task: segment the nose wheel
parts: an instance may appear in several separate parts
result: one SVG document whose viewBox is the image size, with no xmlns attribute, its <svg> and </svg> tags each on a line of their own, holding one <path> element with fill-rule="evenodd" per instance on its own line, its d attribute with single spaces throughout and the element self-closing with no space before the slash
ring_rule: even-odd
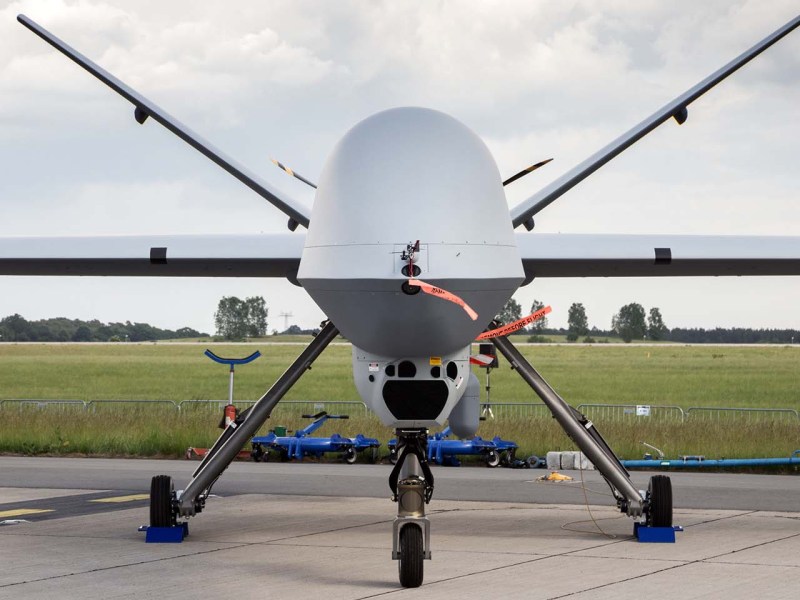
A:
<svg viewBox="0 0 800 600">
<path fill-rule="evenodd" d="M 413 588 L 418 587 L 422 584 L 424 571 L 423 572 L 424 549 L 422 528 L 415 524 L 408 524 L 402 527 L 399 537 L 399 546 L 400 554 L 398 563 L 399 571 L 399 580 L 401 585 L 406 588 Z"/>
</svg>

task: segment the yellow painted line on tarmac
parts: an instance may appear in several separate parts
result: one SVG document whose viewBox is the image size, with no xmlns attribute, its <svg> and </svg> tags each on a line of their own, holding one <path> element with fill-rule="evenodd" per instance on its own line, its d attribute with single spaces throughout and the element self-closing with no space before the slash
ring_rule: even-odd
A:
<svg viewBox="0 0 800 600">
<path fill-rule="evenodd" d="M 36 514 L 43 513 L 54 512 L 54 509 L 16 509 L 10 510 L 0 511 L 0 518 L 13 517 Z"/>
<path fill-rule="evenodd" d="M 90 502 L 101 503 L 121 503 L 149 499 L 150 495 L 148 494 L 134 494 L 132 495 L 122 496 L 105 498 L 97 499 L 90 500 Z"/>
</svg>

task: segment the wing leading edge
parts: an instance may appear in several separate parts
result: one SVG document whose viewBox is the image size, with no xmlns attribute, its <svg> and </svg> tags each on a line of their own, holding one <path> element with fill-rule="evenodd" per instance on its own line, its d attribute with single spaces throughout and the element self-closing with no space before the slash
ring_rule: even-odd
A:
<svg viewBox="0 0 800 600">
<path fill-rule="evenodd" d="M 774 236 L 637 235 L 549 234 L 521 233 L 516 235 L 527 283 L 536 277 L 631 277 L 698 276 L 791 275 L 800 275 L 800 237 Z"/>
<path fill-rule="evenodd" d="M 144 124 L 149 116 L 176 135 L 286 214 L 289 218 L 289 229 L 294 230 L 298 224 L 308 228 L 310 219 L 308 209 L 273 187 L 266 181 L 218 149 L 154 103 L 45 29 L 21 13 L 17 18 L 19 22 L 134 105 L 135 109 L 134 116 L 138 123 Z"/>
<path fill-rule="evenodd" d="M 295 283 L 305 238 L 303 234 L 261 234 L 257 235 L 181 235 L 66 237 L 16 237 L 0 238 L 0 275 L 59 276 L 153 276 L 176 277 L 284 277 Z"/>
<path fill-rule="evenodd" d="M 673 100 L 569 171 L 515 207 L 510 212 L 514 228 L 523 225 L 529 230 L 533 229 L 533 216 L 629 147 L 669 119 L 674 118 L 680 125 L 687 119 L 687 107 L 699 97 L 788 34 L 800 25 L 800 16 L 798 16 Z"/>
</svg>

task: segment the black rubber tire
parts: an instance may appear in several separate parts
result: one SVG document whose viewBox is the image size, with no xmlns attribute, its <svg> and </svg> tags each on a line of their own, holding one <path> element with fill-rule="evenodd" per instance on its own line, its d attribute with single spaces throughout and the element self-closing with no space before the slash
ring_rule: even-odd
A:
<svg viewBox="0 0 800 600">
<path fill-rule="evenodd" d="M 500 457 L 496 450 L 492 450 L 486 454 L 485 459 L 486 464 L 488 468 L 493 468 L 497 467 L 500 463 Z"/>
<path fill-rule="evenodd" d="M 350 447 L 352 448 L 347 448 L 343 454 L 343 458 L 346 464 L 354 464 L 357 460 L 357 453 L 354 448 Z"/>
<path fill-rule="evenodd" d="M 399 537 L 400 553 L 400 558 L 398 562 L 400 585 L 406 588 L 413 588 L 421 586 L 423 581 L 424 569 L 424 559 L 423 536 L 422 530 L 418 525 L 412 524 L 408 524 L 402 527 Z"/>
<path fill-rule="evenodd" d="M 500 454 L 500 466 L 507 467 L 508 467 L 512 466 L 512 462 L 513 461 L 509 460 L 509 456 L 508 452 L 504 451 Z"/>
<path fill-rule="evenodd" d="M 529 468 L 536 468 L 539 466 L 540 460 L 536 455 L 530 455 L 526 460 L 526 462 Z"/>
<path fill-rule="evenodd" d="M 174 489 L 173 483 L 171 477 L 166 475 L 158 475 L 153 477 L 151 481 L 150 504 L 150 526 L 155 527 L 171 527 L 176 525 L 176 517 L 172 508 L 172 501 Z"/>
<path fill-rule="evenodd" d="M 266 463 L 265 453 L 261 445 L 256 444 L 258 445 L 254 445 L 251 451 L 251 457 L 254 462 L 261 462 L 263 459 Z"/>
<path fill-rule="evenodd" d="M 392 465 L 396 464 L 398 460 L 398 456 L 397 452 L 395 448 L 391 448 L 389 454 L 389 461 Z"/>
<path fill-rule="evenodd" d="M 651 477 L 648 488 L 648 496 L 650 500 L 647 521 L 648 525 L 652 527 L 672 527 L 673 523 L 673 509 L 671 481 L 669 477 L 664 475 L 655 475 Z"/>
</svg>

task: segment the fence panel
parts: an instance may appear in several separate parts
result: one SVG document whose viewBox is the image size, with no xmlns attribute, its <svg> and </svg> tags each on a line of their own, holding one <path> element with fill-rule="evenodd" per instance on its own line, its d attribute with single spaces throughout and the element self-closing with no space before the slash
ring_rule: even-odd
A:
<svg viewBox="0 0 800 600">
<path fill-rule="evenodd" d="M 532 417 L 542 417 L 551 416 L 550 411 L 546 405 L 542 403 L 483 403 L 481 406 L 481 416 L 489 419 L 494 418 L 502 419 Z"/>
<path fill-rule="evenodd" d="M 694 419 L 714 420 L 718 421 L 723 420 L 770 421 L 796 421 L 800 420 L 800 415 L 797 410 L 785 408 L 744 408 L 722 407 L 691 407 L 686 410 L 687 417 Z"/>
<path fill-rule="evenodd" d="M 100 400 L 93 400 L 86 402 L 86 410 L 94 413 L 120 410 L 152 413 L 155 410 L 174 412 L 178 410 L 178 405 L 174 401 L 168 400 L 129 400 L 125 399 L 119 400 L 102 399 Z"/>
<path fill-rule="evenodd" d="M 65 400 L 43 399 L 7 399 L 5 400 L 0 400 L 0 408 L 9 408 L 16 405 L 19 409 L 28 408 L 35 408 L 41 410 L 50 407 L 57 409 L 75 409 L 84 410 L 86 405 L 82 400 Z"/>
<path fill-rule="evenodd" d="M 617 420 L 639 418 L 646 418 L 654 420 L 672 420 L 683 421 L 687 416 L 681 407 L 669 405 L 652 405 L 612 404 L 581 404 L 576 407 L 578 411 L 582 413 L 588 418 L 596 420 Z"/>
<path fill-rule="evenodd" d="M 642 418 L 662 420 L 684 421 L 688 419 L 764 421 L 768 420 L 789 422 L 800 421 L 800 411 L 788 408 L 691 407 L 684 410 L 680 406 L 666 405 L 595 404 L 580 404 L 575 408 L 592 420 L 620 420 Z M 177 402 L 170 400 L 139 400 L 131 399 L 113 400 L 105 399 L 86 401 L 71 399 L 1 399 L 0 409 L 16 408 L 20 410 L 27 409 L 86 410 L 92 412 L 111 410 L 133 410 L 142 411 L 165 410 L 189 413 L 200 411 L 211 413 L 221 413 L 228 400 L 206 400 L 196 399 Z M 282 419 L 300 418 L 301 414 L 314 414 L 324 411 L 330 414 L 345 414 L 355 417 L 368 415 L 369 411 L 362 401 L 330 401 L 286 400 L 279 403 L 273 411 L 273 418 Z M 495 403 L 481 403 L 481 413 L 482 417 L 507 419 L 550 416 L 550 411 L 544 403 Z M 238 401 L 234 402 L 240 410 L 248 409 L 255 401 Z"/>
</svg>

